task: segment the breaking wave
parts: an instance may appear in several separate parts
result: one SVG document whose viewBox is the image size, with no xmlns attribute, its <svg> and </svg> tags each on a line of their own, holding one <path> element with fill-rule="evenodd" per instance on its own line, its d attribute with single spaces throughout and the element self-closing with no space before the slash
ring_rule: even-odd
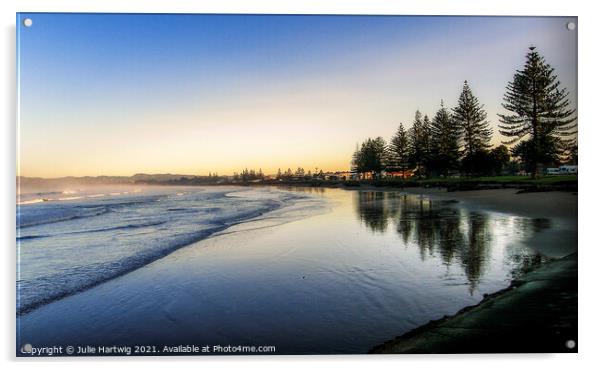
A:
<svg viewBox="0 0 602 370">
<path fill-rule="evenodd" d="M 221 188 L 171 189 L 167 188 L 150 194 L 137 194 L 123 195 L 118 199 L 109 195 L 104 197 L 85 197 L 67 202 L 52 202 L 34 203 L 18 207 L 17 222 L 17 245 L 19 258 L 17 312 L 22 314 L 53 301 L 89 288 L 144 266 L 180 248 L 224 230 L 231 226 L 255 219 L 268 213 L 311 197 L 268 188 L 253 189 L 243 188 Z"/>
</svg>

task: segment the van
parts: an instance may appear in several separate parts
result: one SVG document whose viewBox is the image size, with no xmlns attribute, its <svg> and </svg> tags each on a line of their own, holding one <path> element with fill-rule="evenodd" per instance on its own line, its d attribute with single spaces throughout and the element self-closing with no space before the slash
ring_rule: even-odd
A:
<svg viewBox="0 0 602 370">
<path fill-rule="evenodd" d="M 577 170 L 578 166 L 576 165 L 563 165 L 559 167 L 560 173 L 561 174 L 574 174 L 576 175 L 578 171 Z"/>
</svg>

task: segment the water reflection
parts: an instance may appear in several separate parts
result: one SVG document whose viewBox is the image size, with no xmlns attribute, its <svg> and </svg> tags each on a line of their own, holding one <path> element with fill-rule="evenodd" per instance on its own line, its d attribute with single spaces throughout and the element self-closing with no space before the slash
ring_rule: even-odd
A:
<svg viewBox="0 0 602 370">
<path fill-rule="evenodd" d="M 488 215 L 471 212 L 468 218 L 468 236 L 466 242 L 461 246 L 460 256 L 461 262 L 470 285 L 471 292 L 475 289 L 479 282 L 480 277 L 484 274 L 484 267 L 488 259 L 490 252 L 490 243 L 489 233 L 490 231 Z"/>
<path fill-rule="evenodd" d="M 359 198 L 359 202 L 356 203 L 359 218 L 372 232 L 385 232 L 388 226 L 389 210 L 394 210 L 394 208 L 388 206 L 392 193 L 367 191 L 362 191 L 358 193 Z"/>
<path fill-rule="evenodd" d="M 326 189 L 322 187 L 308 186 L 286 186 L 282 185 L 280 186 L 276 186 L 276 188 L 282 190 L 298 192 L 312 194 L 320 195 L 324 195 Z"/>
<path fill-rule="evenodd" d="M 413 195 L 405 195 L 394 192 L 360 191 L 354 199 L 354 204 L 358 220 L 373 233 L 385 233 L 392 227 L 399 235 L 404 246 L 417 246 L 422 260 L 437 256 L 444 265 L 451 266 L 458 265 L 463 269 L 471 295 L 486 272 L 491 256 L 491 247 L 494 237 L 494 226 L 489 213 L 470 211 L 458 206 L 454 200 L 433 200 L 423 196 Z M 507 262 L 512 265 L 511 277 L 517 277 L 527 269 L 543 262 L 544 256 L 523 252 L 509 253 Z M 523 236 L 550 228 L 550 220 L 544 219 L 511 218 L 512 227 L 520 231 Z M 507 220 L 501 219 L 501 226 L 510 229 Z"/>
</svg>

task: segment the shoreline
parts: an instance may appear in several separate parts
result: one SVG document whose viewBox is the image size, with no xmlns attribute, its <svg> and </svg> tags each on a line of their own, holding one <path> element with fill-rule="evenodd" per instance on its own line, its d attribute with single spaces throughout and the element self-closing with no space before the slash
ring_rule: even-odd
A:
<svg viewBox="0 0 602 370">
<path fill-rule="evenodd" d="M 422 325 L 373 348 L 369 353 L 376 354 L 410 353 L 415 354 L 440 353 L 535 353 L 558 352 L 577 353 L 577 339 L 577 199 L 575 193 L 553 192 L 520 193 L 515 189 L 478 190 L 457 192 L 448 192 L 444 189 L 428 189 L 406 188 L 404 193 L 456 200 L 479 209 L 484 209 L 541 219 L 549 219 L 567 228 L 558 230 L 549 230 L 528 240 L 526 244 L 536 251 L 544 250 L 554 259 L 527 272 L 521 277 L 512 281 L 507 288 L 486 296 L 478 304 L 465 307 L 452 316 L 446 316 Z M 548 247 L 551 241 L 557 244 L 555 248 Z"/>
<path fill-rule="evenodd" d="M 578 210 L 577 193 L 562 191 L 530 192 L 520 192 L 520 188 L 508 188 L 455 191 L 449 192 L 444 188 L 408 188 L 402 189 L 390 187 L 378 187 L 371 186 L 359 188 L 339 188 L 343 190 L 396 192 L 428 197 L 440 200 L 453 200 L 474 211 L 488 211 L 506 214 L 510 216 L 519 216 L 531 218 L 540 224 L 540 231 L 525 242 L 528 247 L 555 260 L 577 252 L 577 232 Z"/>
<path fill-rule="evenodd" d="M 406 188 L 401 191 L 409 194 L 424 195 L 457 200 L 481 209 L 488 209 L 494 211 L 535 218 L 550 218 L 577 219 L 577 194 L 572 192 L 560 191 L 532 192 L 521 192 L 519 188 L 486 189 L 459 191 L 454 191 L 450 192 L 440 188 Z"/>
<path fill-rule="evenodd" d="M 577 353 L 577 273 L 578 257 L 576 252 L 561 259 L 550 262 L 528 272 L 520 278 L 513 280 L 509 287 L 484 297 L 478 304 L 461 309 L 456 314 L 432 321 L 373 348 L 369 354 L 393 354 L 508 353 Z"/>
<path fill-rule="evenodd" d="M 240 219 L 233 219 L 231 223 L 225 223 L 221 225 L 201 231 L 193 238 L 184 242 L 174 244 L 159 251 L 155 254 L 150 254 L 145 258 L 135 262 L 124 268 L 113 273 L 100 280 L 91 282 L 74 289 L 34 302 L 23 305 L 20 305 L 19 284 L 17 284 L 17 295 L 16 318 L 25 315 L 47 305 L 60 300 L 89 290 L 130 273 L 138 270 L 174 253 L 183 248 L 191 246 L 201 241 L 217 236 L 222 235 L 229 230 L 235 230 L 245 224 L 252 224 L 262 220 L 267 215 L 278 212 L 296 205 L 299 199 L 296 199 L 287 204 L 280 204 L 266 210 L 258 211 Z M 226 197 L 236 193 L 235 188 L 232 191 L 223 193 Z M 17 244 L 18 246 L 19 236 L 17 236 Z M 70 221 L 68 220 L 62 220 L 57 222 Z M 283 222 L 291 222 L 289 220 Z"/>
</svg>

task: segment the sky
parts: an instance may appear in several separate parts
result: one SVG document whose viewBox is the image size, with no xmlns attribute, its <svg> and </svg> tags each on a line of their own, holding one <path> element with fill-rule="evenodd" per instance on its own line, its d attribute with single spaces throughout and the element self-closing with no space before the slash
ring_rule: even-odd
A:
<svg viewBox="0 0 602 370">
<path fill-rule="evenodd" d="M 575 105 L 577 97 L 577 30 L 569 31 L 565 25 L 578 19 L 563 17 L 432 17 L 394 16 L 167 15 L 19 13 L 17 17 L 18 121 L 18 175 L 41 177 L 123 175 L 139 173 L 217 174 L 228 175 L 246 168 L 262 169 L 265 174 L 296 167 L 329 171 L 349 169 L 350 159 L 356 145 L 369 137 L 381 136 L 389 140 L 401 122 L 408 129 L 417 110 L 432 117 L 443 101 L 446 108 L 455 106 L 465 79 L 488 113 L 488 119 L 495 131 L 492 143 L 499 144 L 503 139 L 496 130 L 504 91 L 516 70 L 523 66 L 528 49 L 532 44 L 554 68 Z M 30 28 L 22 25 L 25 18 L 33 20 Z"/>
</svg>

